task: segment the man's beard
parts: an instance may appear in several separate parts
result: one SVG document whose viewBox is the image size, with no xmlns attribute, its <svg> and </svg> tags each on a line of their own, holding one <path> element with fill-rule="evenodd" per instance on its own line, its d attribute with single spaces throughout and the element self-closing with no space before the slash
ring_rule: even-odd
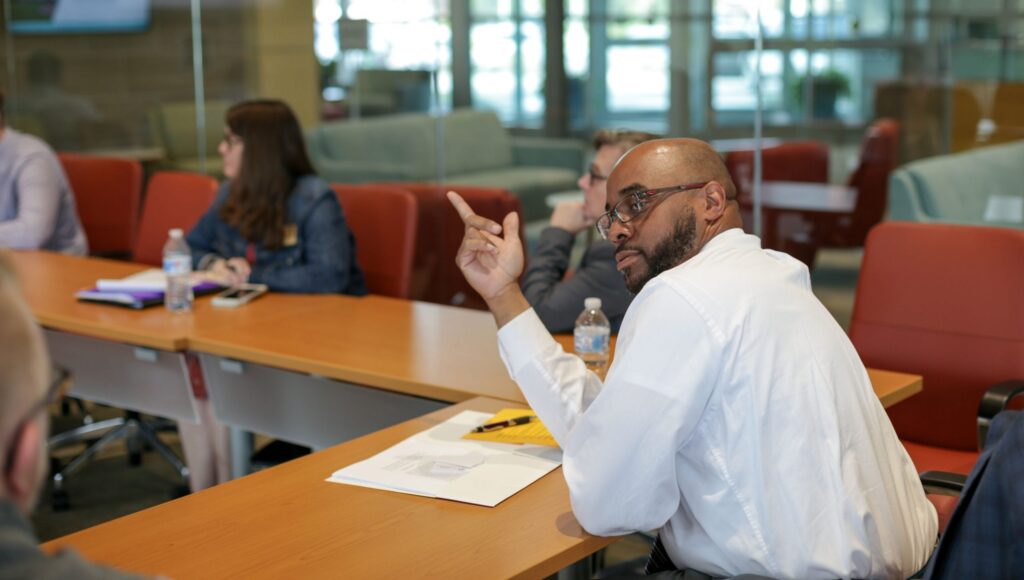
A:
<svg viewBox="0 0 1024 580">
<path fill-rule="evenodd" d="M 623 272 L 625 282 L 628 290 L 637 295 L 647 282 L 661 273 L 677 266 L 690 257 L 696 238 L 696 217 L 693 208 L 687 207 L 684 215 L 679 216 L 676 221 L 671 235 L 657 245 L 649 255 L 643 250 L 639 248 L 628 248 L 637 252 L 644 259 L 632 268 L 632 272 Z"/>
</svg>

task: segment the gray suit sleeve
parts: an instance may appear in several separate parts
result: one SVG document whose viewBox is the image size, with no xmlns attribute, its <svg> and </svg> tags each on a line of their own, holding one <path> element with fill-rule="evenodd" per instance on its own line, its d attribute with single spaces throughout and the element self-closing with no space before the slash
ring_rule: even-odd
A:
<svg viewBox="0 0 1024 580">
<path fill-rule="evenodd" d="M 543 230 L 537 247 L 523 278 L 522 286 L 524 294 L 548 330 L 552 332 L 572 332 L 575 320 L 582 310 L 584 299 L 592 296 L 601 298 L 603 310 L 610 320 L 613 333 L 617 331 L 632 296 L 626 289 L 621 275 L 615 268 L 612 246 L 606 242 L 595 242 L 588 249 L 580 266 L 569 280 L 562 280 L 568 268 L 570 254 L 574 237 L 565 230 L 550 227 Z"/>
</svg>

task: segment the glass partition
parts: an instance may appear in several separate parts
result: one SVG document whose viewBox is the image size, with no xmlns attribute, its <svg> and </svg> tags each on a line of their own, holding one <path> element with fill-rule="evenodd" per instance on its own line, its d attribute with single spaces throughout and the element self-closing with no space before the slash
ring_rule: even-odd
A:
<svg viewBox="0 0 1024 580">
<path fill-rule="evenodd" d="M 83 1 L 2 0 L 3 87 L 7 94 L 7 122 L 13 128 L 41 136 L 58 150 L 131 156 L 153 169 L 174 168 L 220 175 L 217 147 L 227 106 L 253 96 L 283 98 L 297 111 L 322 172 L 332 181 L 459 182 L 504 187 L 520 199 L 529 223 L 544 224 L 557 195 L 578 189 L 574 182 L 588 162 L 588 139 L 601 128 L 627 128 L 709 140 L 727 155 L 797 141 L 818 143 L 827 157 L 825 178 L 776 173 L 773 160 L 752 155 L 740 181 L 750 190 L 749 228 L 761 232 L 759 182 L 810 179 L 848 185 L 864 161 L 863 138 L 878 119 L 892 118 L 900 125 L 892 166 L 1024 139 L 1024 0 L 543 0 L 319 0 L 285 1 L 133 0 L 117 3 L 119 10 L 74 11 Z M 527 137 L 552 139 L 562 149 L 529 149 Z M 564 171 L 546 185 L 539 185 L 539 168 Z M 465 120 L 463 108 L 485 116 Z M 783 239 L 765 242 L 782 248 Z"/>
</svg>

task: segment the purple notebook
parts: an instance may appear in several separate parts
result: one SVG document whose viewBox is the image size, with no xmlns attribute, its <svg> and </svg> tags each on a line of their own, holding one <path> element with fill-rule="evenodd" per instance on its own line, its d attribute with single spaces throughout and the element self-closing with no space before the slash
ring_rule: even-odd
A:
<svg viewBox="0 0 1024 580">
<path fill-rule="evenodd" d="M 104 303 L 136 309 L 141 309 L 151 306 L 163 304 L 164 300 L 164 292 L 153 290 L 128 290 L 106 291 L 93 288 L 76 292 L 75 296 L 79 300 L 84 301 Z M 223 287 L 211 281 L 204 281 L 194 286 L 193 291 L 196 296 L 206 295 L 220 291 Z"/>
</svg>

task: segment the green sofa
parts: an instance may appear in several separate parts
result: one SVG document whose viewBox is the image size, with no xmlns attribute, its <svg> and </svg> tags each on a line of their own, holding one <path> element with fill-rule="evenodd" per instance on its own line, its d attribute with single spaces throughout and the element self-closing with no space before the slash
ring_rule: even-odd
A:
<svg viewBox="0 0 1024 580">
<path fill-rule="evenodd" d="M 955 154 L 938 156 L 912 162 L 894 171 L 890 176 L 889 197 L 889 218 L 895 220 L 1000 226 L 1024 229 L 1024 218 L 1020 209 L 1024 206 L 1024 140 L 1011 143 L 981 148 Z"/>
<path fill-rule="evenodd" d="M 526 221 L 546 218 L 550 212 L 544 201 L 548 194 L 574 188 L 584 165 L 586 150 L 583 142 L 565 139 L 511 137 L 492 111 L 461 109 L 439 118 L 423 114 L 405 114 L 323 124 L 307 132 L 306 136 L 310 155 L 320 175 L 331 182 L 349 183 L 411 181 L 416 182 L 439 182 L 506 189 L 520 198 Z"/>
<path fill-rule="evenodd" d="M 166 157 L 160 164 L 160 169 L 169 169 L 201 173 L 203 166 L 198 153 L 196 107 L 193 101 L 164 103 L 148 114 L 149 127 L 156 145 L 164 149 Z M 206 173 L 217 178 L 222 177 L 222 162 L 218 149 L 226 122 L 226 113 L 232 103 L 220 100 L 210 100 L 205 103 L 205 114 L 206 120 L 205 135 Z"/>
</svg>

